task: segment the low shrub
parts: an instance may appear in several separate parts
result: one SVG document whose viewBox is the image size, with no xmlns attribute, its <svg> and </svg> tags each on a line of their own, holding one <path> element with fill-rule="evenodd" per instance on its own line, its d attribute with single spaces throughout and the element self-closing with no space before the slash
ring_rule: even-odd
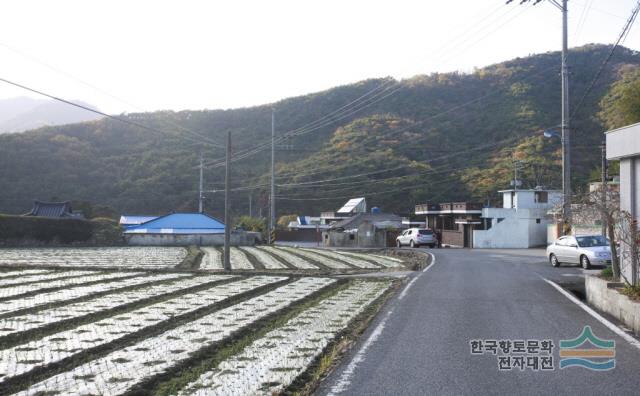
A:
<svg viewBox="0 0 640 396">
<path fill-rule="evenodd" d="M 610 280 L 613 278 L 613 272 L 612 267 L 607 267 L 600 271 L 600 276 L 605 279 Z"/>
<path fill-rule="evenodd" d="M 68 218 L 55 218 L 8 215 L 0 215 L 0 245 L 9 246 L 52 245 L 108 245 L 119 244 L 122 239 L 122 230 L 115 221 L 103 218 L 91 220 Z"/>
</svg>

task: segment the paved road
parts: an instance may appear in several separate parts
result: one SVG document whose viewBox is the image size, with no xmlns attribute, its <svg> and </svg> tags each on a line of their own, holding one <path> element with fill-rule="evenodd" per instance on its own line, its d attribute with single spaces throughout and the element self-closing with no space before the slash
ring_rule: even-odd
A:
<svg viewBox="0 0 640 396">
<path fill-rule="evenodd" d="M 541 276 L 560 281 L 580 281 L 583 271 L 578 268 L 552 268 L 540 257 L 541 251 L 435 249 L 436 265 L 413 279 L 411 285 L 384 308 L 351 353 L 318 390 L 318 394 L 367 395 L 484 394 L 623 394 L 640 395 L 640 350 L 608 328 L 543 280 Z M 493 355 L 471 355 L 469 343 L 471 339 L 552 339 L 556 347 L 553 354 L 555 370 L 542 372 L 530 370 L 499 371 L 497 358 Z M 590 326 L 597 337 L 616 341 L 616 368 L 606 372 L 596 372 L 578 367 L 558 369 L 559 340 L 576 338 L 586 324 Z"/>
</svg>

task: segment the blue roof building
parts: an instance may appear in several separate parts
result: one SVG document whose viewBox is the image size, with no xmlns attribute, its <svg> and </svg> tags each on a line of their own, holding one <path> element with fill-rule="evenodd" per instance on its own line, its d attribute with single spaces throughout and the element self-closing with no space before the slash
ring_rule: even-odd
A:
<svg viewBox="0 0 640 396">
<path fill-rule="evenodd" d="M 201 213 L 174 213 L 156 218 L 137 225 L 127 227 L 125 234 L 171 234 L 175 235 L 182 234 L 220 234 L 224 233 L 224 224 L 209 215 Z"/>
<path fill-rule="evenodd" d="M 123 215 L 120 218 L 119 223 L 122 227 L 128 228 L 132 226 L 136 226 L 158 218 L 158 216 L 130 215 Z"/>
</svg>

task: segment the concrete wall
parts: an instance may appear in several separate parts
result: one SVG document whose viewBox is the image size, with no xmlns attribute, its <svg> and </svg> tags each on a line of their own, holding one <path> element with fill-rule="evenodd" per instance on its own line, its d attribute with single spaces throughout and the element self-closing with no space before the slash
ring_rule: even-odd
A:
<svg viewBox="0 0 640 396">
<path fill-rule="evenodd" d="M 514 207 L 520 209 L 549 209 L 562 202 L 562 193 L 556 191 L 540 190 L 548 192 L 548 198 L 547 203 L 541 203 L 535 202 L 535 190 L 517 190 L 515 194 L 515 203 Z M 509 191 L 503 193 L 503 208 L 508 209 L 512 208 L 511 192 Z"/>
<path fill-rule="evenodd" d="M 327 231 L 323 233 L 323 246 L 328 247 L 357 247 L 357 233 L 352 233 L 333 231 Z"/>
<path fill-rule="evenodd" d="M 395 236 L 397 236 L 397 232 L 383 229 L 378 229 L 371 223 L 365 222 L 358 227 L 358 231 L 353 233 L 333 231 L 329 231 L 323 232 L 322 238 L 323 242 L 323 246 L 330 247 L 384 247 L 389 246 L 389 241 L 392 247 L 395 242 Z"/>
<path fill-rule="evenodd" d="M 311 242 L 315 242 L 320 241 L 321 237 L 322 231 L 318 232 L 315 228 L 313 229 L 308 229 L 286 230 L 276 230 L 276 241 L 290 241 Z"/>
<path fill-rule="evenodd" d="M 188 246 L 192 245 L 203 246 L 220 246 L 224 245 L 224 234 L 133 234 L 125 234 L 125 239 L 128 245 L 135 246 Z M 232 232 L 230 241 L 232 246 L 253 246 L 260 237 L 260 233 L 248 232 Z"/>
<path fill-rule="evenodd" d="M 473 248 L 526 248 L 542 246 L 546 246 L 547 242 L 547 226 L 553 222 L 546 215 L 546 209 L 507 209 L 485 208 L 483 211 L 483 217 L 492 218 L 492 227 L 488 230 L 473 230 Z M 502 222 L 497 222 L 497 218 L 503 218 Z"/>
<path fill-rule="evenodd" d="M 607 286 L 609 282 L 600 278 L 593 276 L 587 276 L 585 282 L 587 302 L 591 305 L 602 311 L 609 313 L 633 330 L 636 335 L 640 335 L 640 302 L 636 302 L 621 294 L 616 290 Z"/>
</svg>

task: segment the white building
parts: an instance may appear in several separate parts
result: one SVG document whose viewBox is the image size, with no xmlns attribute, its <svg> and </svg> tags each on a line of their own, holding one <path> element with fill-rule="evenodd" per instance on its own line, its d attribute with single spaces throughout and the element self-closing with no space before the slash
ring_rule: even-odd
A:
<svg viewBox="0 0 640 396">
<path fill-rule="evenodd" d="M 640 176 L 640 123 L 613 130 L 606 133 L 606 155 L 608 160 L 620 160 L 620 209 L 629 213 L 633 219 L 637 220 L 640 216 L 640 184 L 638 180 Z M 634 263 L 635 259 L 631 253 L 631 247 L 623 243 L 621 255 L 621 269 L 626 278 L 633 282 L 634 279 L 638 280 L 637 268 L 638 262 Z"/>
<path fill-rule="evenodd" d="M 549 190 L 537 188 L 530 190 L 504 190 L 499 192 L 503 194 L 503 208 L 482 208 L 482 214 L 487 230 L 473 230 L 473 248 L 527 248 L 546 245 L 547 239 L 547 226 L 553 222 L 546 213 L 555 206 L 561 204 L 562 198 L 562 192 L 558 190 Z"/>
</svg>

